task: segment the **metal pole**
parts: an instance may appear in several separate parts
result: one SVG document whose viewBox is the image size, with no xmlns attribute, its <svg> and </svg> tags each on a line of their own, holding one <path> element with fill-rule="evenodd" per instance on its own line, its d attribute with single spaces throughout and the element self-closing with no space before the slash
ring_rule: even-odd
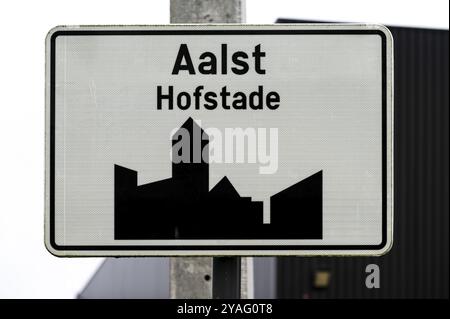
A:
<svg viewBox="0 0 450 319">
<path fill-rule="evenodd" d="M 213 299 L 239 299 L 241 295 L 241 277 L 241 257 L 213 257 Z"/>
<path fill-rule="evenodd" d="M 239 298 L 241 295 L 241 264 L 240 257 L 219 257 L 215 258 L 205 257 L 172 257 L 170 264 L 170 284 L 171 298 L 183 299 L 190 298 Z M 245 0 L 170 0 L 170 23 L 241 23 L 245 22 Z M 246 267 L 247 263 L 243 263 L 243 270 L 246 274 Z M 242 296 L 247 297 L 246 290 L 244 287 Z"/>
</svg>

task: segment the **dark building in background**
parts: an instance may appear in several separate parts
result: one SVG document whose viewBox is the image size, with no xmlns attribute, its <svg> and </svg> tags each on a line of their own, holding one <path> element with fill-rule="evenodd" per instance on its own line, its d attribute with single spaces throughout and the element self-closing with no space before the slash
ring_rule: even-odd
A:
<svg viewBox="0 0 450 319">
<path fill-rule="evenodd" d="M 172 143 L 174 153 L 178 152 L 182 160 L 171 163 L 173 177 L 137 186 L 138 176 L 136 171 L 118 165 L 114 165 L 114 235 L 116 240 L 169 239 L 322 239 L 322 171 L 318 172 L 270 197 L 270 208 L 271 220 L 270 224 L 263 224 L 263 202 L 252 201 L 250 197 L 241 197 L 226 176 L 209 191 L 209 159 L 201 155 L 209 153 L 207 135 L 195 122 L 191 117 L 181 127 Z M 177 148 L 181 141 L 182 147 Z M 189 138 L 187 142 L 182 138 Z"/>
<path fill-rule="evenodd" d="M 449 298 L 449 34 L 447 30 L 438 30 L 396 27 L 389 27 L 394 37 L 394 190 L 394 242 L 392 250 L 386 255 L 381 257 L 353 257 L 277 258 L 277 298 Z M 365 285 L 365 267 L 371 263 L 379 265 L 381 278 L 380 289 L 367 289 Z M 304 23 L 308 21 L 279 19 L 278 23 Z"/>
</svg>

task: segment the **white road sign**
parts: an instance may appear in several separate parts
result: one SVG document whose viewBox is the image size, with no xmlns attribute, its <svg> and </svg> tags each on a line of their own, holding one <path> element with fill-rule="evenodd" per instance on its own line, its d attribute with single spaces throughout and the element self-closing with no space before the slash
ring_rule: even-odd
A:
<svg viewBox="0 0 450 319">
<path fill-rule="evenodd" d="M 49 32 L 46 42 L 46 179 L 45 242 L 49 252 L 59 256 L 231 255 L 379 255 L 388 251 L 392 243 L 393 206 L 392 151 L 392 37 L 385 27 L 374 25 L 324 25 L 244 25 L 57 27 Z"/>
</svg>

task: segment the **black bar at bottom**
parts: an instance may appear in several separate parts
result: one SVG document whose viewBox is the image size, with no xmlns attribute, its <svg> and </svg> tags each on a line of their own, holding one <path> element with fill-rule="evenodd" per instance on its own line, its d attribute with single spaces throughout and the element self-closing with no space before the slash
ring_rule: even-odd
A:
<svg viewBox="0 0 450 319">
<path fill-rule="evenodd" d="M 213 265 L 212 288 L 212 295 L 213 299 L 240 299 L 240 293 L 241 261 L 241 257 L 213 257 Z"/>
</svg>

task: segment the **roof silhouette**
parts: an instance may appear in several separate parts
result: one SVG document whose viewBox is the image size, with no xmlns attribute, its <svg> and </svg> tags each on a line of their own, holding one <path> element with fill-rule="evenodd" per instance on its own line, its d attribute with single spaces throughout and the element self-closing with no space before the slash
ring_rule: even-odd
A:
<svg viewBox="0 0 450 319">
<path fill-rule="evenodd" d="M 225 176 L 211 189 L 210 194 L 214 196 L 215 195 L 220 195 L 220 197 L 225 198 L 240 198 L 240 196 L 236 189 L 234 187 L 226 176 Z"/>
</svg>

